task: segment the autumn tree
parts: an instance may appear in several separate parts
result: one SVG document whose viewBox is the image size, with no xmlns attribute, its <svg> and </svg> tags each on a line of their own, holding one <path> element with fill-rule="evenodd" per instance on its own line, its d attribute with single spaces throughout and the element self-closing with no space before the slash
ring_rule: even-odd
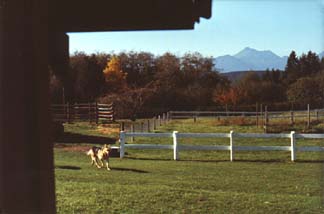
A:
<svg viewBox="0 0 324 214">
<path fill-rule="evenodd" d="M 121 66 L 120 60 L 117 56 L 113 56 L 107 63 L 107 64 L 103 72 L 105 78 L 106 86 L 106 91 L 110 93 L 113 92 L 119 91 L 125 89 L 127 86 L 126 78 L 127 74 L 126 73 L 122 71 Z"/>
<path fill-rule="evenodd" d="M 117 55 L 120 61 L 121 69 L 123 72 L 127 73 L 127 74 L 126 78 L 128 86 L 132 88 L 140 87 L 144 87 L 144 86 L 152 81 L 154 74 L 156 70 L 155 62 L 155 58 L 153 54 L 146 52 L 138 52 L 140 53 L 134 52 L 123 52 Z"/>
<path fill-rule="evenodd" d="M 230 87 L 229 89 L 225 90 L 214 90 L 213 96 L 213 100 L 216 104 L 225 105 L 235 106 L 240 102 L 240 98 L 242 97 L 240 93 L 240 89 L 239 91 L 238 88 L 234 87 Z"/>
<path fill-rule="evenodd" d="M 181 96 L 180 97 L 186 98 L 181 102 L 197 106 L 207 106 L 213 104 L 213 89 L 221 88 L 227 84 L 227 78 L 220 76 L 218 72 L 214 69 L 214 65 L 212 57 L 204 57 L 198 53 L 188 53 L 181 57 L 180 69 L 182 76 L 182 81 L 179 82 L 178 90 Z"/>
</svg>

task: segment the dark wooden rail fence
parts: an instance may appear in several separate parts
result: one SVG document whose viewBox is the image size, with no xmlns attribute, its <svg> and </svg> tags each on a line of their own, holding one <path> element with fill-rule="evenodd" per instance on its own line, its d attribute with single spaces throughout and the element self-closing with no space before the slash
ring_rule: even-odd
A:
<svg viewBox="0 0 324 214">
<path fill-rule="evenodd" d="M 53 121 L 58 122 L 71 122 L 88 121 L 91 123 L 109 123 L 114 122 L 114 113 L 113 104 L 86 103 L 77 103 L 71 104 L 68 103 L 64 104 L 52 104 L 50 107 L 51 112 Z"/>
</svg>

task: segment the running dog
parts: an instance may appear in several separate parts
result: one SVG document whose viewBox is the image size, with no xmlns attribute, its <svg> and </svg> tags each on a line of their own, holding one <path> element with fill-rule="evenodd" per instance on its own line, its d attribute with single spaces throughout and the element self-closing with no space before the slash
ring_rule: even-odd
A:
<svg viewBox="0 0 324 214">
<path fill-rule="evenodd" d="M 87 153 L 87 155 L 91 157 L 92 163 L 91 161 L 91 165 L 95 165 L 94 164 L 98 167 L 96 168 L 102 168 L 104 165 L 103 160 L 106 164 L 107 171 L 108 170 L 110 170 L 109 165 L 109 159 L 111 148 L 105 144 L 101 149 L 101 147 L 97 147 L 95 146 L 90 149 Z"/>
</svg>

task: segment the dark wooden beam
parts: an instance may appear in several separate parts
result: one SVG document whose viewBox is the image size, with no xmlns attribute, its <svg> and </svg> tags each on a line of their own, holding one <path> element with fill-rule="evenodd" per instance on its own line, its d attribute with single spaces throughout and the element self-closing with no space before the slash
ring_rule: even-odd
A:
<svg viewBox="0 0 324 214">
<path fill-rule="evenodd" d="M 50 138 L 50 128 L 48 88 L 48 0 L 9 0 L 0 2 L 0 88 L 0 206 L 0 213 L 55 213 L 55 196 L 53 162 L 53 149 Z"/>
<path fill-rule="evenodd" d="M 193 29 L 195 22 L 199 21 L 199 17 L 209 18 L 211 15 L 211 0 L 117 0 L 98 0 L 94 1 L 82 0 L 51 0 L 50 11 L 51 26 L 58 31 L 71 32 L 98 31 L 131 30 L 148 30 Z"/>
</svg>

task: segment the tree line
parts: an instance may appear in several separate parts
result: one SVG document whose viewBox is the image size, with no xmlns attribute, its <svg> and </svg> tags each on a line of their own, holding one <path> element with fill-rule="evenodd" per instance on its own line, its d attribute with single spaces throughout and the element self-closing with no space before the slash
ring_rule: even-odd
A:
<svg viewBox="0 0 324 214">
<path fill-rule="evenodd" d="M 104 103 L 114 103 L 116 107 L 117 117 L 132 118 L 155 115 L 168 110 L 195 110 L 214 109 L 218 107 L 228 106 L 234 109 L 238 109 L 243 106 L 252 106 L 256 103 L 290 105 L 298 106 L 308 103 L 314 106 L 324 105 L 324 60 L 311 51 L 298 57 L 293 50 L 288 59 L 287 65 L 284 71 L 274 70 L 268 70 L 261 75 L 255 72 L 246 72 L 244 76 L 238 80 L 232 82 L 215 70 L 214 62 L 212 57 L 205 57 L 198 53 L 187 53 L 181 56 L 177 56 L 171 53 L 166 53 L 160 56 L 156 56 L 148 52 L 97 53 L 88 55 L 82 52 L 75 52 L 70 58 L 70 66 L 67 73 L 58 75 L 50 69 L 50 89 L 52 103 L 72 102 L 89 102 L 98 101 Z"/>
<path fill-rule="evenodd" d="M 274 110 L 305 109 L 307 104 L 309 104 L 314 108 L 324 106 L 324 58 L 320 59 L 318 55 L 310 51 L 306 54 L 302 54 L 299 58 L 294 50 L 292 51 L 288 58 L 286 67 L 283 71 L 271 69 L 273 70 L 268 69 L 260 75 L 256 72 L 246 72 L 244 76 L 238 81 L 232 83 L 229 88 L 225 89 L 222 93 L 215 95 L 216 101 L 224 105 L 237 106 L 248 106 L 257 103 L 272 106 L 273 111 Z"/>
</svg>

